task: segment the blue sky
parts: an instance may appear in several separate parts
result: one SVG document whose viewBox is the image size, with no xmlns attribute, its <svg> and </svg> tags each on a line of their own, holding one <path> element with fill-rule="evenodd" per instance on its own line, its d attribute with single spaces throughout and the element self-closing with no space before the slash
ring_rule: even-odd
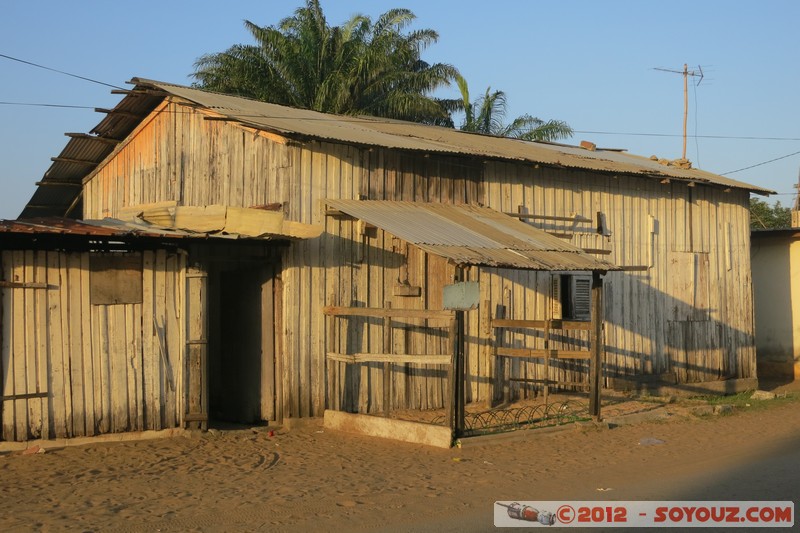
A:
<svg viewBox="0 0 800 533">
<path fill-rule="evenodd" d="M 495 0 L 491 2 L 436 0 L 322 0 L 329 23 L 339 24 L 356 12 L 375 17 L 393 7 L 410 8 L 417 16 L 416 27 L 436 29 L 441 39 L 422 55 L 426 60 L 451 63 L 461 70 L 475 96 L 489 87 L 507 92 L 510 118 L 526 112 L 544 119 L 563 119 L 579 132 L 567 142 L 590 140 L 603 147 L 625 148 L 638 155 L 677 158 L 681 156 L 683 99 L 682 76 L 652 69 L 702 66 L 707 76 L 699 86 L 690 88 L 688 157 L 697 167 L 723 174 L 800 151 L 800 71 L 797 67 L 797 22 L 800 18 L 800 2 L 788 0 L 742 1 L 566 1 L 552 2 Z M 209 2 L 201 1 L 149 1 L 6 1 L 0 23 L 0 53 L 119 86 L 136 76 L 189 85 L 193 62 L 202 54 L 222 51 L 234 43 L 250 42 L 242 23 L 245 18 L 261 25 L 274 24 L 303 4 L 302 0 Z M 0 104 L 0 218 L 15 218 L 32 194 L 35 185 L 67 142 L 64 132 L 88 132 L 104 116 L 89 110 Z M 0 58 L 0 101 L 111 107 L 122 97 L 110 94 L 110 88 Z M 769 200 L 791 204 L 800 161 L 800 153 L 729 176 L 780 192 Z M 790 140 L 694 138 L 700 136 L 777 138 Z M 440 95 L 456 95 L 453 88 Z"/>
</svg>

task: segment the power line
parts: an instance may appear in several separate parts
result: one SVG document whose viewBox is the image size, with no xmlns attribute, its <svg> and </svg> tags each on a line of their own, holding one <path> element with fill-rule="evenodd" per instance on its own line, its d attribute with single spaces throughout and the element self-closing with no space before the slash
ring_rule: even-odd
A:
<svg viewBox="0 0 800 533">
<path fill-rule="evenodd" d="M 60 108 L 88 109 L 94 109 L 94 106 L 67 105 L 63 104 L 32 103 L 20 102 L 12 102 L 0 101 L 0 105 L 30 106 L 37 107 Z"/>
<path fill-rule="evenodd" d="M 746 167 L 735 170 L 722 173 L 719 175 L 726 175 L 746 170 L 784 159 L 800 154 L 800 150 L 792 153 L 769 160 Z"/>
<path fill-rule="evenodd" d="M 124 89 L 124 88 L 111 84 L 67 72 L 42 65 L 10 56 L 4 54 L 0 54 L 0 57 L 15 61 L 42 69 L 47 70 L 93 83 L 117 89 Z"/>
<path fill-rule="evenodd" d="M 593 130 L 573 130 L 573 133 L 601 135 L 636 136 L 661 137 L 683 137 L 679 134 L 635 132 L 617 132 Z M 733 140 L 757 140 L 780 141 L 800 141 L 800 137 L 796 138 L 788 137 L 731 136 L 713 135 L 693 135 L 694 138 Z M 19 102 L 0 101 L 0 105 L 21 106 L 34 106 L 60 108 L 94 109 L 94 106 L 87 106 L 60 104 Z M 364 117 L 356 117 L 338 116 L 334 118 L 319 118 L 303 117 L 304 121 L 358 122 L 362 121 Z M 258 114 L 241 114 L 237 117 L 248 118 L 257 118 L 297 120 L 298 117 Z M 192 113 L 192 111 L 181 112 L 177 111 L 168 111 L 172 113 Z M 372 117 L 378 119 L 381 117 Z"/>
<path fill-rule="evenodd" d="M 782 137 L 738 136 L 706 135 L 694 135 L 693 137 L 699 138 L 712 139 L 743 140 L 763 140 L 786 141 L 800 141 L 800 138 Z M 576 133 L 604 135 L 639 136 L 662 137 L 683 137 L 679 134 L 654 133 L 634 132 L 617 132 L 601 131 L 579 130 L 572 130 Z"/>
</svg>

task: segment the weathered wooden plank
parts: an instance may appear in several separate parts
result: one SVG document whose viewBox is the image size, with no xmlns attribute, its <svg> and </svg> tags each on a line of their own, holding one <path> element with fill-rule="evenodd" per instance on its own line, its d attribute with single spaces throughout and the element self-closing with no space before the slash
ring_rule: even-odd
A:
<svg viewBox="0 0 800 533">
<path fill-rule="evenodd" d="M 71 372 L 72 356 L 72 338 L 74 334 L 72 326 L 72 320 L 70 314 L 70 301 L 69 254 L 60 254 L 59 274 L 63 287 L 59 294 L 61 299 L 62 359 L 62 366 L 64 389 L 65 420 L 67 436 L 75 436 L 74 409 L 75 411 L 72 379 L 74 377 Z"/>
<path fill-rule="evenodd" d="M 48 294 L 48 315 L 47 319 L 49 336 L 49 347 L 50 353 L 48 369 L 50 397 L 48 401 L 48 409 L 51 416 L 51 435 L 60 438 L 67 437 L 67 422 L 66 407 L 65 378 L 63 362 L 64 357 L 63 326 L 62 298 L 67 289 L 62 283 L 61 271 L 59 267 L 62 255 L 60 252 L 47 252 L 47 283 L 60 288 Z"/>
<path fill-rule="evenodd" d="M 12 281 L 0 280 L 0 288 L 11 288 L 34 289 L 49 289 L 48 285 L 46 283 L 34 282 L 28 282 Z"/>
<path fill-rule="evenodd" d="M 79 253 L 67 253 L 66 258 L 66 287 L 67 299 L 66 316 L 69 332 L 68 359 L 68 365 L 71 387 L 72 425 L 72 436 L 86 436 L 86 410 L 84 386 L 83 351 L 81 308 L 82 303 L 81 292 L 81 258 Z M 67 375 L 67 367 L 65 367 L 65 375 Z"/>
<path fill-rule="evenodd" d="M 162 359 L 157 331 L 153 340 L 152 365 L 150 369 L 152 373 L 152 381 L 153 387 L 150 399 L 153 403 L 153 415 L 155 427 L 159 429 L 165 428 L 165 417 L 166 397 L 168 390 L 168 386 L 166 378 L 166 369 Z M 167 301 L 167 268 L 166 264 L 167 254 L 165 250 L 159 250 L 155 252 L 154 265 L 154 284 L 153 288 L 154 300 L 154 311 L 155 323 L 154 328 L 165 327 L 167 320 L 168 307 L 173 304 Z"/>
<path fill-rule="evenodd" d="M 14 396 L 13 377 L 13 324 L 12 291 L 7 288 L 0 287 L 0 301 L 3 305 L 0 309 L 0 364 L 0 393 L 4 397 Z M 14 411 L 14 402 L 3 400 L 0 404 L 0 436 L 1 440 L 13 441 L 15 432 Z M 11 275 L 13 266 L 12 251 L 0 251 L 0 278 L 6 279 Z"/>
<path fill-rule="evenodd" d="M 353 307 L 327 306 L 322 309 L 324 314 L 336 316 L 356 316 L 382 318 L 388 316 L 392 316 L 399 319 L 403 318 L 412 319 L 441 320 L 450 320 L 454 315 L 453 311 L 448 310 L 412 309 L 401 309 L 397 308 L 389 310 L 378 307 Z"/>
<path fill-rule="evenodd" d="M 271 421 L 275 420 L 275 360 L 274 331 L 273 274 L 272 269 L 269 269 L 268 279 L 264 281 L 261 287 L 261 385 L 260 395 L 261 403 L 260 407 L 261 419 Z"/>
<path fill-rule="evenodd" d="M 554 359 L 589 359 L 591 354 L 586 350 L 539 349 L 518 348 L 497 347 L 496 351 L 496 355 L 504 357 L 517 358 L 543 358 L 548 357 Z"/>
<path fill-rule="evenodd" d="M 165 428 L 175 427 L 177 419 L 176 413 L 177 405 L 175 377 L 176 371 L 179 367 L 178 355 L 180 351 L 180 321 L 177 307 L 180 275 L 177 254 L 169 254 L 166 259 L 165 268 L 165 279 L 166 283 L 165 292 L 165 351 L 164 355 L 165 363 L 163 370 L 165 385 L 164 392 L 165 396 L 164 419 Z"/>
<path fill-rule="evenodd" d="M 41 414 L 40 431 L 40 437 L 44 439 L 50 438 L 50 419 L 48 403 L 48 398 L 50 394 L 48 387 L 49 343 L 47 322 L 48 300 L 48 291 L 37 291 L 34 301 L 35 308 L 34 325 L 37 348 L 37 373 L 36 388 L 37 392 L 46 394 L 39 400 L 39 410 Z M 47 251 L 35 251 L 34 280 L 46 284 L 47 276 Z"/>
<path fill-rule="evenodd" d="M 138 416 L 140 409 L 140 394 L 137 388 L 139 380 L 136 375 L 141 372 L 141 358 L 137 357 L 134 333 L 135 329 L 140 329 L 141 317 L 135 328 L 134 327 L 136 316 L 134 304 L 126 304 L 121 306 L 120 313 L 124 316 L 125 359 L 127 375 L 127 386 L 128 408 L 127 412 L 128 424 L 128 429 L 132 431 L 138 430 L 137 426 Z"/>
<path fill-rule="evenodd" d="M 84 412 L 85 420 L 85 434 L 90 436 L 96 433 L 95 377 L 94 360 L 93 356 L 92 319 L 90 301 L 90 270 L 89 266 L 90 260 L 88 253 L 81 253 L 80 258 L 80 295 L 81 349 L 83 361 Z"/>
<path fill-rule="evenodd" d="M 106 307 L 108 315 L 109 357 L 109 376 L 111 420 L 111 432 L 127 431 L 129 427 L 128 412 L 128 391 L 127 380 L 128 364 L 126 357 L 125 320 L 124 305 L 110 305 Z"/>
<path fill-rule="evenodd" d="M 317 312 L 320 306 L 325 304 L 325 294 L 327 270 L 323 262 L 322 237 L 306 241 L 309 251 L 310 281 L 310 291 L 305 293 L 308 298 L 308 318 L 310 322 L 309 355 L 310 365 L 309 372 L 310 400 L 309 411 L 311 416 L 322 417 L 325 407 L 325 377 L 324 316 Z M 303 220 L 321 227 L 325 222 L 322 203 L 328 180 L 339 180 L 339 175 L 334 158 L 322 153 L 314 156 L 312 161 L 311 188 L 307 217 Z"/>
<path fill-rule="evenodd" d="M 401 364 L 450 365 L 450 354 L 441 355 L 433 354 L 405 354 L 383 353 L 364 353 L 346 354 L 330 352 L 327 355 L 329 360 L 348 363 L 369 363 L 367 362 Z"/>
<path fill-rule="evenodd" d="M 500 319 L 496 319 L 491 321 L 491 327 L 496 328 L 531 328 L 544 329 L 549 321 L 543 320 L 522 320 Z M 560 320 L 550 320 L 549 325 L 550 329 L 561 330 L 582 330 L 591 331 L 591 322 Z"/>
<path fill-rule="evenodd" d="M 186 373 L 187 365 L 186 361 L 187 321 L 186 315 L 187 303 L 186 297 L 187 293 L 187 256 L 184 254 L 180 254 L 178 264 L 179 271 L 177 279 L 177 317 L 179 321 L 179 329 L 176 365 L 173 369 L 173 373 L 176 383 L 176 426 L 181 427 L 183 424 L 183 416 L 186 412 L 186 388 L 187 382 Z"/>
<path fill-rule="evenodd" d="M 11 290 L 12 294 L 12 303 L 9 314 L 13 322 L 12 334 L 13 358 L 12 374 L 13 384 L 13 395 L 35 391 L 28 391 L 27 386 L 26 334 L 25 289 L 16 288 Z M 29 425 L 28 420 L 28 400 L 24 399 L 14 400 L 15 440 L 24 440 L 28 438 Z M 12 251 L 13 265 L 11 273 L 13 279 L 25 281 L 25 251 Z"/>
<path fill-rule="evenodd" d="M 154 390 L 157 383 L 154 379 L 155 373 L 154 366 L 159 362 L 158 349 L 155 338 L 155 327 L 156 319 L 154 314 L 155 304 L 155 251 L 143 251 L 143 281 L 142 286 L 143 292 L 142 315 L 142 356 L 143 400 L 142 410 L 144 416 L 143 427 L 148 430 L 159 429 L 156 403 Z"/>
<path fill-rule="evenodd" d="M 39 362 L 40 358 L 38 353 L 39 345 L 36 328 L 36 294 L 44 291 L 24 291 L 25 337 L 26 377 L 26 393 L 35 393 L 40 391 L 38 382 L 39 368 Z M 27 403 L 28 434 L 35 439 L 41 437 L 42 429 L 42 421 L 41 400 L 31 399 Z M 25 261 L 24 265 L 25 281 L 29 283 L 37 283 L 35 272 L 36 265 L 34 250 L 26 250 L 24 255 Z"/>
<path fill-rule="evenodd" d="M 274 317 L 274 350 L 276 385 L 275 388 L 275 417 L 277 422 L 282 422 L 285 415 L 284 412 L 285 403 L 284 378 L 285 358 L 283 354 L 284 338 L 284 299 L 283 280 L 281 276 L 276 273 L 274 281 L 274 302 L 275 306 Z"/>
<path fill-rule="evenodd" d="M 190 416 L 208 417 L 208 379 L 206 371 L 207 366 L 208 338 L 208 283 L 207 274 L 204 270 L 194 267 L 190 267 L 187 272 L 187 314 L 188 328 L 187 336 L 188 352 L 188 373 L 187 412 L 184 418 L 191 427 L 194 423 L 189 421 Z M 205 422 L 201 420 L 194 426 L 203 429 L 207 429 L 207 417 Z"/>
</svg>

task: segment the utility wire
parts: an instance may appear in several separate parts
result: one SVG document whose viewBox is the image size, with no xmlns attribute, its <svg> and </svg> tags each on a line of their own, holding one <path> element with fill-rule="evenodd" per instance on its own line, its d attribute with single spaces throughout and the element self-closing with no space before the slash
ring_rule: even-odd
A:
<svg viewBox="0 0 800 533">
<path fill-rule="evenodd" d="M 124 89 L 124 88 L 111 84 L 67 72 L 42 65 L 10 56 L 4 54 L 0 54 L 0 57 L 15 61 L 42 69 L 47 70 L 90 82 L 117 89 Z"/>
<path fill-rule="evenodd" d="M 735 170 L 722 173 L 719 175 L 726 175 L 746 170 L 784 159 L 800 154 L 800 150 L 792 153 L 769 160 L 746 167 Z"/>
<path fill-rule="evenodd" d="M 61 104 L 34 103 L 16 102 L 12 102 L 0 101 L 0 105 L 30 106 L 38 107 L 61 108 L 88 109 L 94 109 L 94 106 L 67 105 Z"/>
<path fill-rule="evenodd" d="M 328 121 L 333 122 L 362 122 L 365 117 L 357 117 L 337 116 L 333 118 L 319 118 L 305 117 L 298 119 L 297 117 L 259 114 L 237 114 L 235 117 L 295 120 L 322 122 Z M 695 138 L 732 140 L 758 140 L 781 141 L 800 141 L 800 137 L 796 138 L 788 137 L 731 136 L 711 135 L 694 135 Z M 586 130 L 572 130 L 576 133 L 606 135 L 633 136 L 672 137 L 683 137 L 679 134 L 629 132 L 617 132 Z M 44 103 L 33 103 L 0 101 L 0 105 L 21 106 L 36 106 L 58 108 L 69 108 L 94 109 L 94 106 L 86 106 Z M 161 111 L 179 114 L 190 114 L 194 111 L 165 111 Z M 366 120 L 374 119 L 379 121 L 380 117 L 366 117 Z"/>
<path fill-rule="evenodd" d="M 768 137 L 746 136 L 733 136 L 711 135 L 695 135 L 691 137 L 710 139 L 748 140 L 764 140 L 787 141 L 800 141 L 800 138 L 784 137 Z M 649 133 L 635 132 L 618 132 L 600 131 L 578 130 L 574 130 L 575 133 L 606 135 L 637 136 L 666 137 L 682 137 L 682 134 Z"/>
</svg>

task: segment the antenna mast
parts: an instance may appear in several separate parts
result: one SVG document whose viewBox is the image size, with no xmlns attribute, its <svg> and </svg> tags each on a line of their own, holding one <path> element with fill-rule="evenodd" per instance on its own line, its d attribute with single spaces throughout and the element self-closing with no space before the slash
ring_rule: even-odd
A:
<svg viewBox="0 0 800 533">
<path fill-rule="evenodd" d="M 697 85 L 699 85 L 702 80 L 704 75 L 701 67 L 699 65 L 697 70 L 688 71 L 688 65 L 684 64 L 682 71 L 662 68 L 654 68 L 654 70 L 682 74 L 684 83 L 684 105 L 683 128 L 683 144 L 682 159 L 686 161 L 687 129 L 688 107 L 688 77 L 698 77 Z"/>
</svg>

